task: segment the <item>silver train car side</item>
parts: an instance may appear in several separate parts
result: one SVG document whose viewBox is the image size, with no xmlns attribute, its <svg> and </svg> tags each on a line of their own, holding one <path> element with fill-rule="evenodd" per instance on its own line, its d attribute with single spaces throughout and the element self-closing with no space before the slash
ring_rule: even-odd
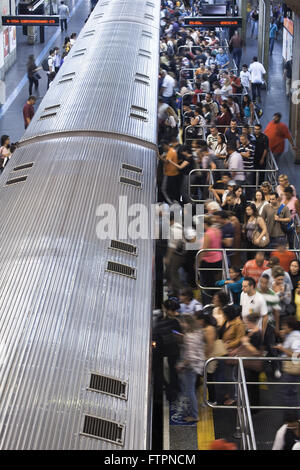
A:
<svg viewBox="0 0 300 470">
<path fill-rule="evenodd" d="M 0 180 L 1 227 L 0 234 L 2 253 L 0 270 L 0 449 L 126 450 L 151 448 L 151 321 L 154 245 L 151 239 L 134 239 L 111 232 L 109 239 L 99 239 L 100 204 L 110 204 L 109 222 L 126 220 L 126 209 L 120 206 L 120 196 L 128 205 L 143 204 L 148 207 L 156 201 L 157 85 L 159 57 L 159 28 L 160 2 L 144 0 L 100 0 L 47 93 Z"/>
</svg>

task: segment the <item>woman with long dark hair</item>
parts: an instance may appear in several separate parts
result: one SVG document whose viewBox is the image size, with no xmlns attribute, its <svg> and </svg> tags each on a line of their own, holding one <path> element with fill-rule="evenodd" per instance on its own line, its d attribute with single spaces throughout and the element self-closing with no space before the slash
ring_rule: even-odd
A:
<svg viewBox="0 0 300 470">
<path fill-rule="evenodd" d="M 247 94 L 243 96 L 242 103 L 242 114 L 244 122 L 244 123 L 249 125 L 249 126 L 253 125 L 254 120 L 255 116 L 255 110 L 254 105 L 249 95 Z"/>
<path fill-rule="evenodd" d="M 32 89 L 34 84 L 36 93 L 38 92 L 39 80 L 41 78 L 37 71 L 41 69 L 41 67 L 37 67 L 36 63 L 35 62 L 35 58 L 33 54 L 32 54 L 28 56 L 27 67 L 27 75 L 29 82 L 29 96 L 33 95 L 32 94 Z"/>
<path fill-rule="evenodd" d="M 221 114 L 215 120 L 215 125 L 218 126 L 223 126 L 221 127 L 217 127 L 219 132 L 223 134 L 225 133 L 226 126 L 229 126 L 232 118 L 232 114 L 227 104 L 223 103 L 220 107 L 220 110 Z"/>
<path fill-rule="evenodd" d="M 247 245 L 247 249 L 257 249 L 259 245 L 260 240 L 268 234 L 266 223 L 262 217 L 258 215 L 258 212 L 254 203 L 251 203 L 246 206 L 245 216 L 244 231 Z M 252 259 L 254 256 L 254 252 L 247 252 L 247 259 Z M 255 239 L 256 244 L 254 241 L 254 235 L 256 231 L 260 232 L 259 237 Z"/>
</svg>

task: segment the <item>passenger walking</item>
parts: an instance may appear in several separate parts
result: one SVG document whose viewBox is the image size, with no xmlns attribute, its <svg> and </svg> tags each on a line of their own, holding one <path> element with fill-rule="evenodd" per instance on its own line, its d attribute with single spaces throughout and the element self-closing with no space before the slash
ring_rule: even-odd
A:
<svg viewBox="0 0 300 470">
<path fill-rule="evenodd" d="M 54 80 L 55 76 L 55 67 L 54 63 L 55 57 L 55 51 L 56 50 L 52 49 L 49 51 L 49 55 L 47 61 L 48 65 L 47 76 L 47 90 L 49 87 L 51 82 Z"/>
<path fill-rule="evenodd" d="M 287 233 L 291 227 L 289 225 L 291 221 L 291 216 L 289 208 L 279 202 L 279 197 L 277 193 L 274 192 L 270 194 L 270 204 L 265 206 L 262 212 L 262 216 L 266 223 L 267 224 L 270 237 L 270 248 L 275 248 L 279 245 L 286 243 L 286 237 Z"/>
<path fill-rule="evenodd" d="M 295 317 L 291 316 L 285 318 L 282 323 L 281 335 L 283 339 L 283 343 L 273 347 L 281 352 L 283 357 L 300 357 L 300 333 L 297 322 Z M 281 381 L 289 383 L 300 383 L 300 362 L 291 362 L 287 361 L 283 363 Z M 281 389 L 282 398 L 284 406 L 300 406 L 299 393 L 299 385 L 282 385 Z M 299 410 L 298 412 L 298 420 L 300 417 Z"/>
<path fill-rule="evenodd" d="M 58 8 L 58 13 L 60 18 L 61 32 L 65 31 L 63 30 L 67 31 L 67 20 L 69 16 L 69 9 L 67 5 L 65 5 L 64 1 L 61 1 L 61 3 L 59 7 Z"/>
<path fill-rule="evenodd" d="M 210 303 L 215 290 L 205 290 L 206 286 L 211 288 L 215 286 L 217 270 L 222 268 L 222 254 L 221 250 L 222 246 L 222 232 L 214 226 L 214 220 L 211 216 L 207 215 L 204 218 L 204 227 L 205 231 L 203 245 L 203 249 L 219 249 L 219 251 L 210 251 L 204 252 L 199 256 L 199 260 L 201 263 L 201 268 L 209 268 L 206 270 L 201 270 L 200 276 L 201 280 L 201 285 L 204 287 L 202 291 L 202 300 L 203 306 Z M 216 271 L 212 270 L 213 267 Z"/>
<path fill-rule="evenodd" d="M 196 383 L 197 375 L 202 375 L 205 361 L 205 347 L 203 330 L 198 327 L 196 317 L 189 315 L 185 315 L 182 319 L 182 324 L 184 331 L 182 358 L 177 365 L 177 369 L 179 373 L 182 394 L 185 400 L 186 416 L 183 416 L 183 421 L 188 422 L 194 422 L 199 420 L 198 409 L 198 405 L 196 393 Z"/>
<path fill-rule="evenodd" d="M 153 331 L 153 339 L 156 343 L 155 353 L 157 360 L 160 355 L 162 360 L 163 357 L 167 357 L 169 369 L 169 380 L 166 385 L 166 396 L 169 401 L 173 401 L 177 399 L 177 396 L 180 390 L 178 375 L 176 368 L 176 365 L 180 358 L 180 342 L 183 331 L 181 326 L 179 313 L 180 305 L 178 301 L 174 299 L 168 299 L 163 304 L 163 316 L 158 319 Z"/>
<path fill-rule="evenodd" d="M 284 66 L 284 74 L 286 86 L 286 96 L 289 97 L 291 93 L 291 89 L 292 73 L 292 56 L 291 59 L 287 61 L 286 62 Z"/>
<path fill-rule="evenodd" d="M 27 129 L 34 115 L 34 105 L 36 101 L 36 97 L 32 95 L 30 95 L 26 103 L 23 108 L 23 113 L 24 123 L 25 129 Z"/>
<path fill-rule="evenodd" d="M 54 62 L 55 74 L 57 74 L 59 70 L 61 63 L 60 49 L 57 47 L 55 47 L 54 50 L 55 51 Z"/>
<path fill-rule="evenodd" d="M 262 85 L 264 82 L 264 76 L 266 73 L 266 71 L 263 65 L 259 62 L 258 61 L 257 57 L 255 56 L 249 68 L 249 70 L 251 77 L 252 93 L 253 101 L 255 102 L 257 97 L 259 102 L 261 102 L 261 89 Z"/>
<path fill-rule="evenodd" d="M 268 123 L 268 124 L 264 132 L 269 139 L 269 144 L 270 148 L 274 155 L 276 162 L 278 163 L 281 156 L 284 152 L 285 143 L 285 139 L 288 139 L 290 143 L 293 150 L 297 149 L 294 144 L 293 139 L 291 135 L 287 126 L 281 121 L 282 115 L 278 112 L 274 114 L 273 119 Z"/>
<path fill-rule="evenodd" d="M 32 94 L 32 89 L 34 84 L 35 90 L 38 95 L 39 79 L 42 77 L 38 74 L 38 70 L 42 69 L 42 67 L 37 67 L 35 63 L 35 58 L 33 54 L 32 54 L 28 56 L 27 69 L 27 75 L 29 82 L 29 96 L 33 95 Z"/>
<path fill-rule="evenodd" d="M 239 71 L 240 67 L 240 66 L 242 54 L 243 41 L 238 32 L 239 31 L 235 31 L 234 35 L 231 38 L 228 45 L 232 47 L 232 53 L 233 59 L 235 62 Z"/>
<path fill-rule="evenodd" d="M 257 9 L 256 7 L 251 11 L 250 15 L 251 29 L 250 35 L 251 33 L 251 40 L 254 36 L 257 40 L 258 36 L 258 26 L 259 14 Z"/>
<path fill-rule="evenodd" d="M 260 328 L 259 327 L 260 315 L 254 313 L 246 316 L 245 321 L 246 328 L 248 333 L 241 339 L 241 343 L 245 350 L 245 354 L 250 357 L 253 357 L 262 355 L 263 343 L 263 336 Z M 245 373 L 246 382 L 259 382 L 259 375 L 262 369 L 262 363 L 252 360 L 254 361 L 244 361 Z M 250 406 L 260 406 L 259 385 L 247 384 Z M 252 415 L 260 410 L 251 410 Z"/>
<path fill-rule="evenodd" d="M 278 30 L 278 28 L 274 19 L 271 20 L 270 28 L 270 32 L 269 36 L 270 40 L 269 49 L 270 47 L 270 55 L 274 54 L 273 53 L 274 46 Z"/>
</svg>

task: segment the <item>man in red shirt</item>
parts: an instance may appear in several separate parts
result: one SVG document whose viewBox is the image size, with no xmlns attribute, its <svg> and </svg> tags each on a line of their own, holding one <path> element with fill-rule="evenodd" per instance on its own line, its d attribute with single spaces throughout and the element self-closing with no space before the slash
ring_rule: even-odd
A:
<svg viewBox="0 0 300 470">
<path fill-rule="evenodd" d="M 23 113 L 25 129 L 27 129 L 27 128 L 31 121 L 34 115 L 34 105 L 36 101 L 36 97 L 31 95 L 28 99 L 26 103 L 23 108 Z"/>
<path fill-rule="evenodd" d="M 290 263 L 294 260 L 296 259 L 295 253 L 288 250 L 287 250 L 285 245 L 279 245 L 276 251 L 271 252 L 271 257 L 276 257 L 279 259 L 279 263 L 282 268 L 287 272 L 289 271 Z"/>
<path fill-rule="evenodd" d="M 252 277 L 255 281 L 257 285 L 259 279 L 260 279 L 262 273 L 267 269 L 268 262 L 269 261 L 265 260 L 265 256 L 263 252 L 257 252 L 254 259 L 247 261 L 243 268 L 242 273 L 243 277 Z"/>
<path fill-rule="evenodd" d="M 281 113 L 275 113 L 273 117 L 272 121 L 270 121 L 265 130 L 264 133 L 269 139 L 269 146 L 274 155 L 274 156 L 277 161 L 284 151 L 285 139 L 288 139 L 291 145 L 293 150 L 296 150 L 293 140 L 288 128 L 284 123 L 280 122 L 282 117 Z"/>
</svg>

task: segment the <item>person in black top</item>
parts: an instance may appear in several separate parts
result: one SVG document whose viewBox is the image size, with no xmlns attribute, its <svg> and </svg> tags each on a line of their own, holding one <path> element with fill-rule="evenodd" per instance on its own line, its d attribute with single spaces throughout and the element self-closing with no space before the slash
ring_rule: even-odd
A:
<svg viewBox="0 0 300 470">
<path fill-rule="evenodd" d="M 284 66 L 284 73 L 286 84 L 286 96 L 289 97 L 290 95 L 291 88 L 292 72 L 292 56 L 291 59 L 286 62 Z"/>
<path fill-rule="evenodd" d="M 163 358 L 167 356 L 169 368 L 170 380 L 166 390 L 167 398 L 170 401 L 176 400 L 178 394 L 180 390 L 177 372 L 176 365 L 180 357 L 180 344 L 183 334 L 183 330 L 180 323 L 180 317 L 179 313 L 180 308 L 180 304 L 177 298 L 170 298 L 163 303 L 163 315 L 157 321 L 153 331 L 153 340 L 155 345 L 154 354 L 154 363 L 158 365 L 162 362 Z"/>
<path fill-rule="evenodd" d="M 254 129 L 255 142 L 254 163 L 254 168 L 262 170 L 266 168 L 267 159 L 269 148 L 269 140 L 267 136 L 262 132 L 262 128 L 261 124 L 255 124 Z M 265 173 L 261 172 L 259 175 L 259 184 L 262 184 L 263 181 L 265 181 Z"/>
<path fill-rule="evenodd" d="M 300 441 L 300 422 L 297 414 L 297 410 L 285 410 L 284 415 L 284 424 L 279 429 L 276 434 L 276 436 L 273 445 L 272 450 L 293 450 L 294 445 Z"/>
<path fill-rule="evenodd" d="M 32 94 L 32 89 L 34 84 L 36 95 L 38 92 L 39 81 L 40 76 L 37 71 L 41 69 L 41 67 L 37 67 L 35 63 L 35 58 L 33 54 L 32 54 L 28 56 L 27 69 L 27 75 L 29 82 L 29 96 L 33 95 Z"/>
<path fill-rule="evenodd" d="M 293 260 L 292 260 L 290 264 L 288 273 L 290 277 L 293 286 L 292 295 L 292 302 L 294 305 L 295 296 L 295 292 L 298 287 L 298 283 L 300 279 L 300 264 L 299 260 L 295 259 Z"/>
<path fill-rule="evenodd" d="M 235 119 L 231 119 L 230 125 L 230 129 L 227 129 L 225 133 L 226 143 L 231 146 L 232 145 L 235 147 L 237 147 L 241 133 L 240 127 L 239 129 L 238 127 L 237 120 Z"/>
<path fill-rule="evenodd" d="M 259 323 L 261 318 L 259 314 L 252 313 L 246 317 L 245 321 L 247 329 L 247 335 L 241 339 L 241 343 L 249 352 L 249 357 L 260 354 L 263 346 L 263 338 L 262 333 L 259 327 Z M 247 384 L 250 406 L 259 406 L 259 385 L 251 385 Z M 259 375 L 260 371 L 253 368 L 249 368 L 248 366 L 245 366 L 245 371 L 246 381 L 253 382 L 259 382 Z M 253 410 L 250 412 L 254 413 L 259 410 Z M 249 360 L 249 366 L 251 363 Z"/>
<path fill-rule="evenodd" d="M 194 161 L 192 152 L 190 148 L 186 145 L 180 145 L 177 150 L 178 158 L 178 164 L 172 162 L 173 165 L 177 167 L 180 171 L 180 175 L 182 176 L 181 183 L 180 193 L 182 198 L 182 203 L 187 205 L 190 201 L 189 192 L 189 175 L 190 171 L 194 168 Z"/>
<path fill-rule="evenodd" d="M 240 146 L 238 146 L 237 151 L 242 155 L 246 177 L 246 185 L 249 187 L 246 187 L 246 196 L 247 200 L 252 200 L 253 189 L 254 191 L 253 185 L 255 181 L 255 173 L 252 171 L 248 171 L 254 169 L 254 160 L 255 146 L 250 143 L 246 134 L 242 134 L 240 137 Z"/>
</svg>

